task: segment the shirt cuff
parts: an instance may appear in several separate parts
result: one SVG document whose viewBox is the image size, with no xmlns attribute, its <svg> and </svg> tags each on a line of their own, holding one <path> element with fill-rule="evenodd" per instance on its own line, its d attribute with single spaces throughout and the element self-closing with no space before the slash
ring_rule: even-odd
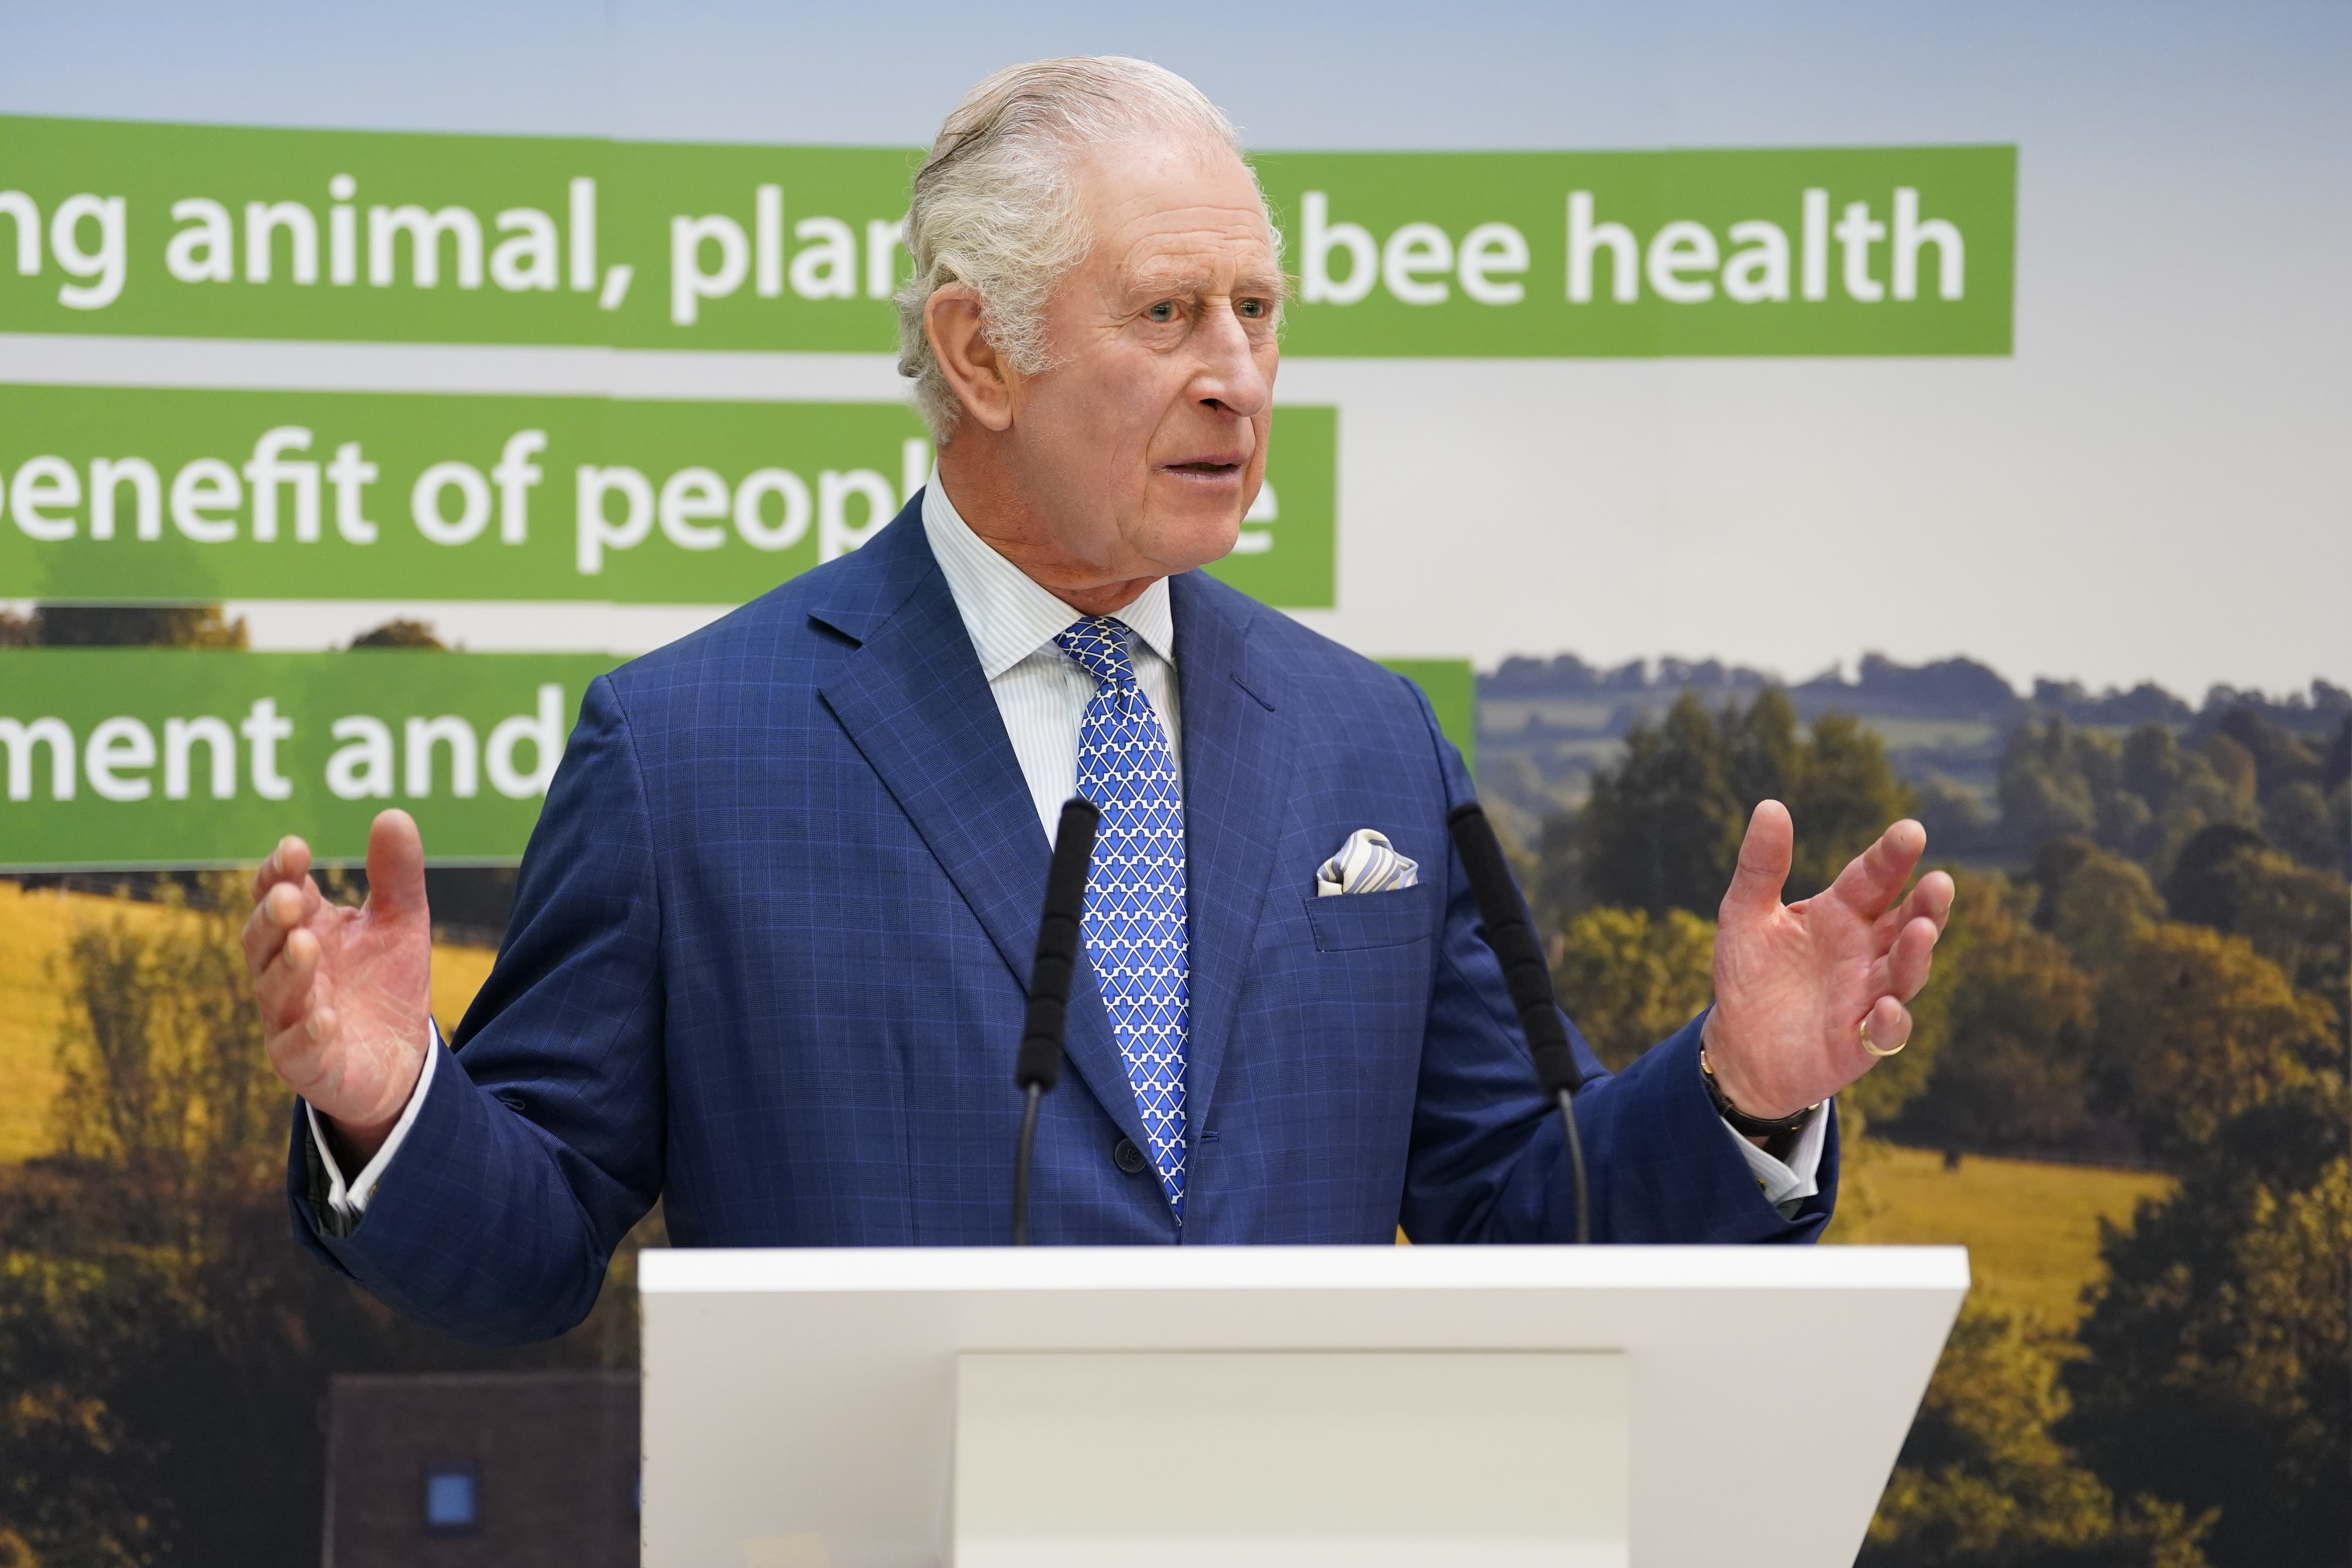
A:
<svg viewBox="0 0 2352 1568">
<path fill-rule="evenodd" d="M 1739 1150 L 1765 1198 L 1786 1218 L 1792 1218 L 1804 1200 L 1819 1194 L 1818 1175 L 1833 1101 L 1814 1110 L 1798 1132 L 1797 1140 L 1785 1163 L 1748 1141 L 1726 1121 L 1722 1124 Z"/>
<path fill-rule="evenodd" d="M 352 1181 L 346 1183 L 315 1108 L 304 1103 L 313 1141 L 329 1179 L 327 1203 L 337 1213 L 347 1217 L 362 1214 L 377 1185 L 416 1119 L 432 1082 L 441 1046 L 436 1022 L 429 1021 L 425 1063 L 408 1101 L 383 1144 Z"/>
</svg>

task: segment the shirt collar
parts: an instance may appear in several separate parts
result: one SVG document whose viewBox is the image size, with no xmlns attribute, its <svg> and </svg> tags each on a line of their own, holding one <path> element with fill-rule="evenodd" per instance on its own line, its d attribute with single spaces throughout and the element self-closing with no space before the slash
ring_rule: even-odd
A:
<svg viewBox="0 0 2352 1568">
<path fill-rule="evenodd" d="M 947 581 L 987 679 L 992 681 L 1044 647 L 1082 617 L 974 533 L 949 500 L 935 466 L 925 487 L 922 521 L 928 542 Z M 1155 581 L 1136 601 L 1115 613 L 1151 651 L 1173 667 L 1173 624 L 1168 585 L 1165 578 Z"/>
</svg>

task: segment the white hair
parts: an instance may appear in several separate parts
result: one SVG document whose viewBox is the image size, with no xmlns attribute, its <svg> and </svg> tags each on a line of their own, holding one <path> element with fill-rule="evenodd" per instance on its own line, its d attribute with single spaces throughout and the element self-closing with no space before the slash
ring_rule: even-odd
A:
<svg viewBox="0 0 2352 1568">
<path fill-rule="evenodd" d="M 1193 85 L 1162 67 L 1124 57 L 1053 58 L 1006 68 L 975 85 L 949 115 L 914 181 L 904 236 L 915 275 L 895 296 L 899 316 L 899 374 L 914 381 L 914 400 L 938 444 L 949 440 L 962 412 L 929 340 L 924 315 L 929 297 L 944 287 L 963 284 L 979 295 L 982 332 L 1015 371 L 1034 375 L 1050 363 L 1043 311 L 1053 289 L 1086 257 L 1092 240 L 1079 200 L 1075 167 L 1087 151 L 1158 132 L 1193 132 L 1242 157 L 1241 138 L 1228 119 Z"/>
</svg>

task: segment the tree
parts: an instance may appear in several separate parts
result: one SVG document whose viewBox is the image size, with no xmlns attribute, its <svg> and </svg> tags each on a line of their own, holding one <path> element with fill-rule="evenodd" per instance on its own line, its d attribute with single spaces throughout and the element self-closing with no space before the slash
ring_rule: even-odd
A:
<svg viewBox="0 0 2352 1568">
<path fill-rule="evenodd" d="M 2247 759 L 2258 797 L 2266 802 L 2278 792 L 2297 783 L 2315 782 L 2321 774 L 2320 756 L 2315 748 L 2279 721 L 2251 704 L 2239 703 L 2222 713 L 2208 733 L 2226 737 Z"/>
<path fill-rule="evenodd" d="M 1584 816 L 1577 812 L 1554 811 L 1541 818 L 1538 838 L 1537 867 L 1528 890 L 1530 910 L 1538 930 L 1558 934 L 1575 915 L 1591 906 L 1584 868 Z"/>
<path fill-rule="evenodd" d="M 153 1325 L 173 1318 L 169 1280 L 146 1260 L 132 1257 L 111 1268 L 9 1250 L 0 1253 L 0 1568 L 46 1563 L 104 1568 L 135 1568 L 152 1562 L 173 1533 L 171 1501 L 157 1495 L 156 1446 L 139 1437 L 100 1394 L 122 1385 L 137 1366 L 152 1362 Z"/>
<path fill-rule="evenodd" d="M 2095 1026 L 2095 982 L 2074 963 L 2064 945 L 2019 915 L 2013 893 L 2000 878 L 1973 875 L 1961 878 L 1951 929 L 1966 935 L 1959 952 L 1939 955 L 1938 969 L 1951 967 L 1949 1012 L 1943 1026 L 1944 1039 L 1923 1092 L 1903 1109 L 1896 1134 L 1906 1141 L 1986 1152 L 2080 1146 L 2099 1141 L 2091 1105 L 2091 1043 Z"/>
<path fill-rule="evenodd" d="M 2219 1125 L 2278 1091 L 2305 1084 L 2324 1072 L 2340 1076 L 2344 1051 L 2328 1008 L 2319 998 L 2296 991 L 2277 966 L 2261 956 L 2245 939 L 2188 924 L 2161 921 L 2133 939 L 2099 988 L 2095 1075 L 2101 1101 L 2122 1114 L 2145 1149 L 2163 1156 L 2180 1159 L 2211 1138 Z"/>
<path fill-rule="evenodd" d="M 2349 797 L 2340 784 L 2332 802 L 2314 782 L 2299 781 L 2284 787 L 2263 804 L 2263 836 L 2306 867 L 2341 874 L 2347 870 L 2347 854 L 2352 854 L 2352 830 L 2345 820 L 2344 804 Z"/>
<path fill-rule="evenodd" d="M 2250 763 L 2242 748 L 2223 735 L 2214 735 L 2194 752 L 2183 754 L 2183 770 L 2158 819 L 2157 841 L 2151 852 L 2142 857 L 2159 875 L 2168 869 L 2187 843 L 2211 826 L 2254 827 L 2260 821 Z"/>
<path fill-rule="evenodd" d="M 2137 726 L 2126 738 L 2122 748 L 2121 785 L 2139 796 L 2153 813 L 2163 814 L 2188 770 L 2175 731 L 2165 724 L 2150 722 Z"/>
<path fill-rule="evenodd" d="M 2253 752 L 2228 732 L 2217 731 L 2208 735 L 2197 750 L 2217 779 L 2241 811 L 2254 805 L 2259 796 L 2260 773 Z"/>
<path fill-rule="evenodd" d="M 2003 831 L 2016 853 L 2026 853 L 2053 838 L 2080 837 L 2119 854 L 2161 868 L 2191 837 L 2216 822 L 2250 826 L 2259 821 L 2253 758 L 2244 746 L 2217 730 L 2195 751 L 2183 751 L 2169 728 L 2153 721 L 2143 723 L 2120 743 L 2095 731 L 2080 730 L 2056 715 L 2041 724 L 2023 724 L 2011 734 L 2000 763 L 1999 790 Z"/>
<path fill-rule="evenodd" d="M 1848 716 L 1824 713 L 1804 736 L 1785 692 L 1769 689 L 1744 709 L 1734 703 L 1711 718 L 1696 693 L 1685 691 L 1657 727 L 1638 723 L 1627 735 L 1627 755 L 1617 767 L 1598 773 L 1583 819 L 1583 863 L 1587 884 L 1595 902 L 1661 915 L 1674 908 L 1712 919 L 1729 881 L 1748 816 L 1760 800 L 1777 797 L 1789 806 L 1799 835 L 1786 897 L 1798 900 L 1822 890 L 1848 861 L 1912 807 L 1913 798 L 1887 764 L 1882 742 Z"/>
<path fill-rule="evenodd" d="M 2352 1534 L 2352 1357 L 2347 1359 L 2347 1296 L 2352 1293 L 2352 1168 L 2347 1168 L 2347 1121 L 2352 1107 L 2340 1081 L 2316 1079 L 2281 1089 L 2231 1116 L 2189 1160 L 2171 1197 L 2143 1203 L 2128 1232 L 2105 1226 L 2101 1248 L 2110 1272 L 2079 1332 L 2086 1354 L 2063 1374 L 2076 1407 L 2060 1429 L 2111 1486 L 2156 1494 L 2194 1513 L 2219 1510 L 2208 1548 L 2221 1568 L 2336 1568 Z"/>
<path fill-rule="evenodd" d="M 249 643 L 244 619 L 227 620 L 221 605 L 100 605 L 41 604 L 29 618 L 29 644 L 54 647 L 159 647 L 205 648 L 245 648 Z"/>
<path fill-rule="evenodd" d="M 2131 940 L 2149 924 L 2165 917 L 2168 909 L 2144 870 L 2137 863 L 2079 838 L 2043 845 L 2037 852 L 2034 864 L 2039 891 L 2034 924 L 2054 936 L 2077 960 L 2101 970 L 2119 960 Z"/>
<path fill-rule="evenodd" d="M 1928 842 L 1939 858 L 1971 863 L 1997 860 L 2006 853 L 2006 841 L 2000 823 L 1985 807 L 1975 793 L 1938 774 L 1918 785 L 1916 815 L 1928 834 Z"/>
<path fill-rule="evenodd" d="M 188 910 L 179 886 L 163 883 L 166 907 L 188 918 L 199 939 L 160 942 L 119 914 L 80 929 L 68 942 L 65 963 L 79 1005 L 66 1015 L 58 1054 L 64 1085 L 56 1109 L 63 1154 L 80 1163 L 90 1180 L 116 1189 L 125 1239 L 178 1249 L 196 1260 L 220 1260 L 233 1245 L 235 1217 L 277 1186 L 285 1104 L 282 1090 L 268 1068 L 257 1016 L 245 1004 L 242 952 L 217 931 L 223 914 Z"/>
<path fill-rule="evenodd" d="M 1739 812 L 1743 823 L 1759 800 L 1778 795 L 1801 827 L 1787 898 L 1811 897 L 1827 889 L 1851 859 L 1871 845 L 1894 821 L 1913 814 L 1915 795 L 1896 778 L 1886 760 L 1883 742 L 1849 714 L 1822 713 L 1811 724 L 1809 742 L 1792 748 L 1793 771 L 1778 792 L 1742 793 Z M 1787 700 L 1775 690 L 1759 698 L 1755 709 Z"/>
<path fill-rule="evenodd" d="M 2137 821 L 2145 803 L 2135 812 L 2119 804 L 2121 768 L 2119 751 L 2103 735 L 2075 729 L 2055 715 L 2041 726 L 2026 723 L 2011 733 L 1999 772 L 1999 795 L 2003 826 L 2017 843 L 2029 846 L 2061 837 L 2092 837 L 2106 843 L 2118 820 Z"/>
<path fill-rule="evenodd" d="M 396 618 L 382 624 L 354 637 L 350 647 L 353 648 L 399 648 L 441 650 L 446 647 L 436 635 L 432 624 L 411 618 Z"/>
<path fill-rule="evenodd" d="M 2260 836 L 2241 827 L 2215 826 L 2200 832 L 2184 847 L 2166 886 L 2174 917 L 2247 938 L 2256 952 L 2280 966 L 2298 986 L 2325 997 L 2336 1013 L 2339 1035 L 2346 1027 L 2347 971 L 2352 971 L 2352 890 L 2342 875 L 2302 865 L 2269 847 Z"/>
<path fill-rule="evenodd" d="M 1722 899 L 1743 826 L 1738 798 L 1727 777 L 1714 726 L 1696 694 L 1685 692 L 1656 728 L 1638 723 L 1627 735 L 1627 754 L 1618 767 L 1596 773 L 1586 813 L 1585 865 L 1589 886 L 1597 902 L 1661 914 L 1675 907 L 1710 918 Z"/>
<path fill-rule="evenodd" d="M 483 1352 L 405 1321 L 299 1249 L 289 1237 L 281 1175 L 292 1105 L 268 1072 L 243 993 L 236 878 L 201 878 L 192 898 L 135 922 L 118 913 L 76 934 L 56 980 L 68 1011 L 58 1054 L 67 1086 L 57 1102 L 58 1157 L 31 1168 L 0 1172 L 0 1543 L 13 1536 L 42 1563 L 117 1568 L 155 1561 L 270 1565 L 315 1562 L 323 1479 L 314 1416 L 328 1373 L 634 1363 L 633 1243 L 615 1258 L 604 1298 L 584 1325 L 549 1345 Z"/>
<path fill-rule="evenodd" d="M 2060 1444 L 2053 1429 L 2068 1413 L 2068 1396 L 2058 1382 L 2063 1350 L 1997 1311 L 1971 1303 L 1963 1308 L 1856 1563 L 1864 1568 L 2205 1568 L 2198 1540 L 2203 1530 L 2179 1505 L 2136 1496 L 2125 1503 Z"/>
<path fill-rule="evenodd" d="M 1554 980 L 1563 1005 L 1606 1066 L 1619 1070 L 1697 1014 L 1711 1000 L 1714 923 L 1676 908 L 1654 920 L 1646 910 L 1603 908 L 1590 909 L 1569 921 Z"/>
</svg>

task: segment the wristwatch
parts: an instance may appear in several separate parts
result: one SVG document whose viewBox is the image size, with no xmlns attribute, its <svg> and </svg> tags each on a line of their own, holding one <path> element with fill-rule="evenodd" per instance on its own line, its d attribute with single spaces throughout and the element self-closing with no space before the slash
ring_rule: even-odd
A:
<svg viewBox="0 0 2352 1568">
<path fill-rule="evenodd" d="M 1798 1131 L 1811 1115 L 1820 1108 L 1820 1102 L 1806 1106 L 1782 1118 L 1766 1119 L 1751 1115 L 1741 1110 L 1729 1100 L 1714 1073 L 1706 1048 L 1702 1047 L 1699 1060 L 1706 1090 L 1716 1110 L 1733 1129 L 1743 1136 L 1754 1138 L 1778 1138 Z"/>
</svg>

